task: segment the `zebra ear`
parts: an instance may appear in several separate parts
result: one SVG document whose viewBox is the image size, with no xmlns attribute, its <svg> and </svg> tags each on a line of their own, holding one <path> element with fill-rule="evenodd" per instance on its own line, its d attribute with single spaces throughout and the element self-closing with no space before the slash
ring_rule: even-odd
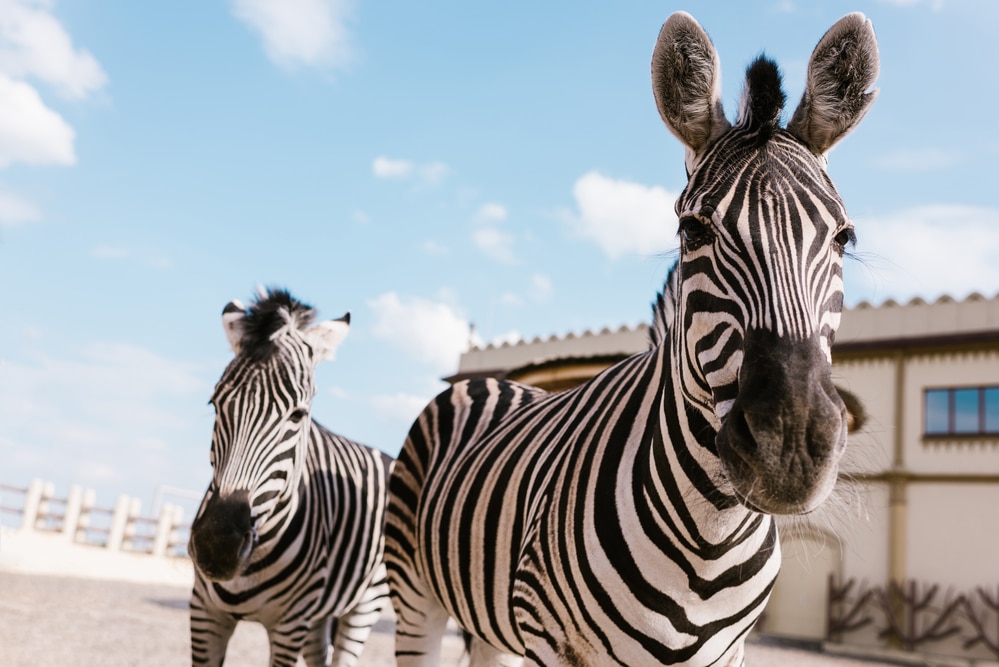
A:
<svg viewBox="0 0 999 667">
<path fill-rule="evenodd" d="M 246 317 L 245 309 L 242 303 L 238 300 L 233 300 L 227 304 L 223 310 L 222 317 L 223 328 L 231 348 L 235 354 L 239 353 L 241 345 L 243 333 L 243 327 Z"/>
<path fill-rule="evenodd" d="M 305 335 L 314 352 L 314 358 L 316 362 L 334 359 L 336 349 L 343 341 L 349 332 L 350 318 L 349 311 L 341 318 L 322 322 L 307 330 Z"/>
<path fill-rule="evenodd" d="M 857 126 L 877 97 L 878 90 L 867 92 L 879 75 L 879 52 L 872 24 L 862 13 L 856 12 L 845 16 L 830 28 L 817 45 L 810 59 L 805 89 L 800 104 L 786 128 L 817 154 L 824 154 Z"/>
<path fill-rule="evenodd" d="M 663 25 L 652 58 L 652 85 L 657 107 L 662 118 L 671 131 L 696 155 L 731 126 L 724 114 L 721 99 L 721 76 L 718 54 L 707 34 L 694 18 L 685 12 L 679 11 L 671 15 Z"/>
</svg>

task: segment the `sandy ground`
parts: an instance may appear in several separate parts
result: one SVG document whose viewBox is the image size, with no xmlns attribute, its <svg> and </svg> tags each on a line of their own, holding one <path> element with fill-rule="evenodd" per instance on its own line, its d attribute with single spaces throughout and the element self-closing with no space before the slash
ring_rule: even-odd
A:
<svg viewBox="0 0 999 667">
<path fill-rule="evenodd" d="M 0 571 L 0 664 L 4 667 L 39 667 L 72 665 L 82 667 L 180 666 L 190 664 L 187 608 L 188 590 L 173 586 L 7 573 Z M 747 647 L 747 663 L 752 667 L 870 667 L 885 663 L 853 660 L 755 643 Z M 265 667 L 267 663 L 267 641 L 261 625 L 240 623 L 230 643 L 226 665 L 232 667 Z M 394 665 L 391 621 L 381 621 L 362 654 L 362 665 L 377 667 Z M 461 651 L 461 641 L 455 636 L 447 639 L 446 655 L 453 666 Z"/>
</svg>

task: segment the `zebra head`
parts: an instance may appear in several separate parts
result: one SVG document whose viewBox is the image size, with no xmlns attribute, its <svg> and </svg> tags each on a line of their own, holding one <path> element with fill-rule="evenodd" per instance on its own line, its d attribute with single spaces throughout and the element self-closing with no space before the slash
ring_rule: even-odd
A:
<svg viewBox="0 0 999 667">
<path fill-rule="evenodd" d="M 811 55 L 803 97 L 786 128 L 780 125 L 785 98 L 777 65 L 761 55 L 747 70 L 743 96 L 734 126 L 723 115 L 718 54 L 703 28 L 689 15 L 679 11 L 665 22 L 653 54 L 652 75 L 657 108 L 668 127 L 685 146 L 688 183 L 676 202 L 681 250 L 673 281 L 675 309 L 670 342 L 679 385 L 687 402 L 705 415 L 717 435 L 704 445 L 719 457 L 722 471 L 742 505 L 771 514 L 795 514 L 813 511 L 832 490 L 846 439 L 848 415 L 832 383 L 830 348 L 839 322 L 843 299 L 842 261 L 845 249 L 855 240 L 853 226 L 826 171 L 826 153 L 859 123 L 877 95 L 870 88 L 879 73 L 878 52 L 872 25 L 861 13 L 846 15 L 825 34 Z"/>
<path fill-rule="evenodd" d="M 247 309 L 237 301 L 229 302 L 222 314 L 223 327 L 235 356 L 218 382 L 211 400 L 216 412 L 211 451 L 213 478 L 191 528 L 189 549 L 196 565 L 209 580 L 226 581 L 238 576 L 247 565 L 260 535 L 273 534 L 294 510 L 312 428 L 310 413 L 316 364 L 333 357 L 336 348 L 347 335 L 350 315 L 313 325 L 315 311 L 279 289 L 265 292 Z"/>
</svg>

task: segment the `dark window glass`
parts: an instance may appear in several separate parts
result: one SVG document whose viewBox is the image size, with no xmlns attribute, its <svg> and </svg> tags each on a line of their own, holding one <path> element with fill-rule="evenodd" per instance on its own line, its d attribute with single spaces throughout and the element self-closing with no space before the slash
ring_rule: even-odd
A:
<svg viewBox="0 0 999 667">
<path fill-rule="evenodd" d="M 984 390 L 984 431 L 990 433 L 999 433 L 999 387 L 991 387 Z"/>
<path fill-rule="evenodd" d="M 953 406 L 954 413 L 953 432 L 964 434 L 980 432 L 979 413 L 979 389 L 975 388 L 953 389 Z"/>
<path fill-rule="evenodd" d="M 926 390 L 925 395 L 925 415 L 926 419 L 925 426 L 925 432 L 928 434 L 945 434 L 949 432 L 949 390 L 942 389 L 940 390 Z"/>
</svg>

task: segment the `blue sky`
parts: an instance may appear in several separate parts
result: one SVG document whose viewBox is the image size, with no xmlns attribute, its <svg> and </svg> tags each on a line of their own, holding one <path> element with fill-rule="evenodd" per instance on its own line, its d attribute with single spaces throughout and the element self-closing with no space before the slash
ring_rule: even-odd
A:
<svg viewBox="0 0 999 667">
<path fill-rule="evenodd" d="M 352 331 L 333 362 L 322 365 L 312 415 L 335 431 L 396 454 L 419 407 L 442 388 L 468 341 L 470 321 L 483 342 L 643 323 L 676 247 L 672 202 L 684 185 L 683 150 L 659 120 L 650 90 L 649 61 L 659 28 L 671 11 L 686 8 L 704 25 L 720 52 L 727 112 L 735 115 L 745 65 L 763 49 L 782 65 L 791 113 L 801 93 L 808 56 L 823 32 L 847 11 L 863 11 L 874 23 L 881 49 L 880 97 L 860 127 L 830 154 L 830 172 L 857 227 L 859 256 L 846 267 L 848 303 L 999 292 L 999 129 L 991 117 L 999 104 L 999 4 L 986 0 L 755 0 L 739 3 L 590 2 L 370 2 L 334 0 L 230 0 L 151 3 L 126 0 L 0 0 L 0 482 L 25 485 L 32 477 L 93 487 L 105 507 L 121 492 L 150 501 L 159 484 L 201 491 L 208 482 L 212 412 L 206 400 L 231 355 L 219 321 L 222 308 L 232 298 L 249 299 L 259 284 L 285 286 L 328 319 L 352 311 Z"/>
</svg>

